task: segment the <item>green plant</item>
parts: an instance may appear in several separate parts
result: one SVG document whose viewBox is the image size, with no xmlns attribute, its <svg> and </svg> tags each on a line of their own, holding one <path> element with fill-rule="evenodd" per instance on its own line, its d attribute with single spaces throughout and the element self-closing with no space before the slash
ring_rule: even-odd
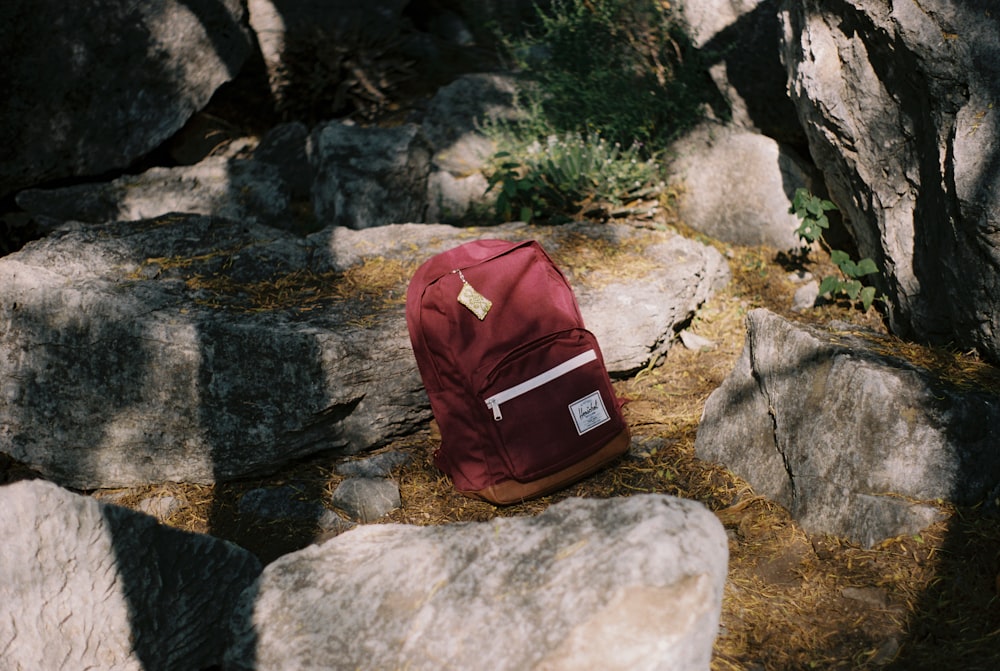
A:
<svg viewBox="0 0 1000 671">
<path fill-rule="evenodd" d="M 878 267 L 871 258 L 864 258 L 855 262 L 847 252 L 830 248 L 824 236 L 824 231 L 829 229 L 830 223 L 826 213 L 837 209 L 836 205 L 830 201 L 817 197 L 804 188 L 797 188 L 789 211 L 802 220 L 795 232 L 799 237 L 810 244 L 817 243 L 830 254 L 830 259 L 840 270 L 841 276 L 831 275 L 823 277 L 818 292 L 823 296 L 845 295 L 851 302 L 860 301 L 866 312 L 876 300 L 886 302 L 886 296 L 877 296 L 875 286 L 865 286 L 859 278 L 879 273 Z"/>
<path fill-rule="evenodd" d="M 654 159 L 641 157 L 641 148 L 637 143 L 625 148 L 598 136 L 590 138 L 572 132 L 562 135 L 550 135 L 542 141 L 535 140 L 530 144 L 518 143 L 515 136 L 508 137 L 502 145 L 508 147 L 494 154 L 488 191 L 496 190 L 495 214 L 502 222 L 517 218 L 524 221 L 541 220 L 554 223 L 581 215 L 601 219 L 626 215 L 650 214 L 657 206 L 656 195 L 663 186 L 661 165 Z"/>
<path fill-rule="evenodd" d="M 553 0 L 548 11 L 538 9 L 538 26 L 518 38 L 502 37 L 507 51 L 528 82 L 523 91 L 533 105 L 539 106 L 554 132 L 600 133 L 606 140 L 630 147 L 636 141 L 651 150 L 663 147 L 680 132 L 701 119 L 701 105 L 709 91 L 705 84 L 703 56 L 694 48 L 675 4 L 652 0 Z"/>
</svg>

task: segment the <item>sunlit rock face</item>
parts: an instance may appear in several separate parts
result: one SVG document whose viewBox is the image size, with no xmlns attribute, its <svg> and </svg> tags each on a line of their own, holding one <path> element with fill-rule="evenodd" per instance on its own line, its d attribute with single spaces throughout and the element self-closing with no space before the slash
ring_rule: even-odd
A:
<svg viewBox="0 0 1000 671">
<path fill-rule="evenodd" d="M 782 11 L 784 60 L 789 76 L 789 90 L 807 135 L 810 152 L 856 239 L 861 257 L 872 257 L 884 273 L 883 289 L 888 293 L 892 327 L 900 336 L 979 349 L 994 361 L 1000 361 L 1000 276 L 997 272 L 1000 220 L 1000 168 L 998 136 L 1000 113 L 1000 15 L 987 0 L 960 3 L 943 0 L 872 3 L 859 0 L 784 2 Z"/>
</svg>

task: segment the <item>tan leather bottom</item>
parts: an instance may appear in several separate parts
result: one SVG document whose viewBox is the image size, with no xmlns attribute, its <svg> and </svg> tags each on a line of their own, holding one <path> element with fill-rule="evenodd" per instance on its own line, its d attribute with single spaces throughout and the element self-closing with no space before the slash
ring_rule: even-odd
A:
<svg viewBox="0 0 1000 671">
<path fill-rule="evenodd" d="M 463 495 L 501 505 L 509 505 L 545 495 L 566 487 L 609 464 L 625 452 L 630 444 L 630 435 L 627 427 L 599 450 L 585 459 L 567 468 L 540 479 L 525 483 L 514 480 L 509 480 L 479 491 L 460 491 Z"/>
</svg>

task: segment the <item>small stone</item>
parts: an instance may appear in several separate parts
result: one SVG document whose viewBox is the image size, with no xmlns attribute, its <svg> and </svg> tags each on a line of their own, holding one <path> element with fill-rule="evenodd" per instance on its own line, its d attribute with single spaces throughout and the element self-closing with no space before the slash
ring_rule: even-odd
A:
<svg viewBox="0 0 1000 671">
<path fill-rule="evenodd" d="M 680 332 L 679 336 L 682 343 L 688 350 L 704 352 L 715 348 L 716 343 L 702 336 L 698 335 L 686 330 Z"/>
<path fill-rule="evenodd" d="M 333 494 L 333 504 L 355 519 L 363 523 L 375 521 L 401 505 L 401 500 L 398 485 L 391 480 L 376 478 L 355 477 L 346 479 L 337 487 Z"/>
<path fill-rule="evenodd" d="M 886 608 L 889 604 L 889 597 L 885 589 L 874 587 L 846 587 L 841 590 L 841 595 L 847 599 L 864 603 L 879 608 Z"/>
<path fill-rule="evenodd" d="M 788 274 L 789 281 L 796 284 L 799 284 L 813 280 L 814 276 L 811 272 L 803 270 L 799 270 Z"/>
<path fill-rule="evenodd" d="M 818 283 L 814 281 L 810 281 L 797 289 L 793 297 L 792 310 L 797 312 L 814 307 L 819 296 L 819 287 Z"/>
</svg>

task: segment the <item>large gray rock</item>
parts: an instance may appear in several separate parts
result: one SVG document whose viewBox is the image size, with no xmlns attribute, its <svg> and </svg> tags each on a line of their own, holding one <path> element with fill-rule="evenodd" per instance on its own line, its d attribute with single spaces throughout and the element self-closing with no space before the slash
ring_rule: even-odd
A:
<svg viewBox="0 0 1000 671">
<path fill-rule="evenodd" d="M 425 396 L 413 363 L 399 302 L 389 310 L 352 288 L 317 245 L 275 229 L 192 215 L 169 215 L 162 219 L 94 226 L 70 225 L 0 261 L 4 391 L 0 405 L 0 450 L 38 467 L 51 479 L 83 489 L 165 481 L 212 482 L 270 469 L 287 460 L 325 450 L 356 451 L 409 431 L 427 416 Z"/>
<path fill-rule="evenodd" d="M 1000 164 L 998 160 L 1000 115 L 1000 15 L 990 1 L 904 0 L 889 3 L 847 0 L 833 4 L 820 0 L 787 0 L 783 3 L 784 53 L 792 96 L 808 137 L 811 154 L 824 173 L 832 198 L 845 214 L 862 256 L 872 257 L 884 272 L 893 331 L 903 336 L 980 349 L 995 361 L 1000 361 L 1000 278 L 995 266 L 1000 246 Z"/>
<path fill-rule="evenodd" d="M 804 145 L 805 139 L 794 108 L 787 94 L 787 76 L 781 60 L 781 26 L 778 15 L 780 0 L 700 0 L 680 4 L 679 8 L 695 46 L 702 51 L 703 57 L 712 58 L 709 73 L 726 104 L 731 123 L 737 126 L 758 131 L 785 144 Z"/>
<path fill-rule="evenodd" d="M 570 499 L 533 518 L 497 519 L 488 523 L 427 527 L 372 525 L 349 531 L 325 543 L 283 557 L 267 567 L 255 588 L 246 592 L 236 619 L 234 642 L 225 668 L 263 671 L 329 669 L 489 669 L 518 671 L 567 669 L 707 671 L 719 621 L 728 557 L 726 536 L 718 519 L 698 503 L 654 494 L 610 500 Z"/>
<path fill-rule="evenodd" d="M 229 621 L 238 596 L 252 584 L 262 569 L 253 555 L 225 541 L 160 526 L 152 517 L 71 493 L 44 481 L 24 481 L 0 487 L 0 536 L 5 544 L 0 557 L 0 648 L 5 671 L 76 671 L 89 668 L 128 671 L 207 668 L 220 662 L 227 646 Z"/>
<path fill-rule="evenodd" d="M 266 162 L 209 157 L 196 165 L 170 168 L 154 168 L 137 175 L 126 175 L 106 183 L 84 184 L 52 189 L 28 189 L 17 194 L 17 204 L 27 212 L 64 221 L 73 220 L 102 223 L 124 220 L 150 219 L 173 212 L 214 215 L 251 223 L 261 223 L 282 228 L 290 228 L 288 223 L 291 187 L 285 182 L 278 167 Z"/>
<path fill-rule="evenodd" d="M 668 349 L 676 331 L 729 275 L 724 259 L 714 249 L 669 233 L 591 224 L 545 229 L 516 224 L 471 230 L 437 225 L 396 225 L 358 231 L 334 226 L 304 238 L 272 228 L 207 217 L 175 214 L 158 219 L 95 225 L 70 224 L 0 261 L 0 451 L 34 466 L 55 481 L 84 490 L 164 481 L 215 482 L 273 470 L 290 460 L 324 451 L 357 453 L 418 429 L 431 414 L 411 350 L 403 313 L 405 285 L 417 265 L 432 254 L 477 237 L 535 238 L 567 264 L 589 327 L 599 336 L 609 369 L 616 374 L 642 368 Z"/>
<path fill-rule="evenodd" d="M 708 399 L 698 431 L 695 448 L 699 458 L 722 463 L 751 484 L 757 492 L 784 505 L 808 532 L 837 534 L 868 546 L 895 535 L 915 533 L 940 517 L 933 502 L 938 499 L 970 504 L 980 501 L 1000 479 L 1000 457 L 995 448 L 1000 435 L 1000 405 L 994 392 L 962 389 L 893 354 L 891 342 L 844 331 L 794 324 L 763 309 L 748 314 L 746 345 L 733 371 Z"/>
<path fill-rule="evenodd" d="M 514 78 L 508 75 L 477 73 L 463 76 L 440 89 L 429 102 L 421 125 L 434 153 L 433 160 L 436 168 L 447 171 L 457 177 L 479 171 L 488 157 L 495 151 L 495 146 L 482 132 L 488 123 L 514 120 L 519 114 L 514 104 L 517 91 Z"/>
<path fill-rule="evenodd" d="M 157 0 L 139 3 L 124 3 L 108 0 L 68 4 L 46 0 L 10 0 L 0 5 L 0 62 L 4 62 L 3 86 L 7 99 L 0 112 L 0 196 L 40 182 L 71 176 L 96 175 L 127 166 L 177 132 L 195 111 L 205 106 L 218 87 L 233 78 L 251 52 L 250 36 L 244 25 L 244 4 L 239 0 Z"/>
<path fill-rule="evenodd" d="M 310 161 L 317 173 L 313 188 L 313 205 L 316 216 L 320 222 L 357 229 L 362 229 L 394 223 L 425 222 L 428 177 L 430 173 L 430 148 L 419 126 L 411 124 L 392 128 L 365 128 L 334 121 L 314 128 L 310 141 Z"/>
<path fill-rule="evenodd" d="M 497 150 L 495 144 L 483 131 L 488 123 L 515 119 L 520 114 L 514 104 L 516 88 L 514 79 L 508 75 L 477 73 L 463 76 L 439 90 L 429 102 L 421 126 L 432 150 L 432 169 L 428 179 L 427 220 L 444 223 L 467 220 L 491 208 L 495 194 L 487 195 L 488 183 L 483 171 L 489 159 Z"/>
<path fill-rule="evenodd" d="M 670 151 L 677 156 L 668 165 L 671 181 L 683 185 L 679 213 L 683 221 L 694 229 L 719 240 L 740 245 L 767 245 L 782 250 L 796 249 L 804 245 L 795 232 L 800 222 L 789 210 L 796 188 L 817 189 L 811 168 L 789 148 L 764 135 L 737 127 L 705 122 L 674 143 Z"/>
</svg>

